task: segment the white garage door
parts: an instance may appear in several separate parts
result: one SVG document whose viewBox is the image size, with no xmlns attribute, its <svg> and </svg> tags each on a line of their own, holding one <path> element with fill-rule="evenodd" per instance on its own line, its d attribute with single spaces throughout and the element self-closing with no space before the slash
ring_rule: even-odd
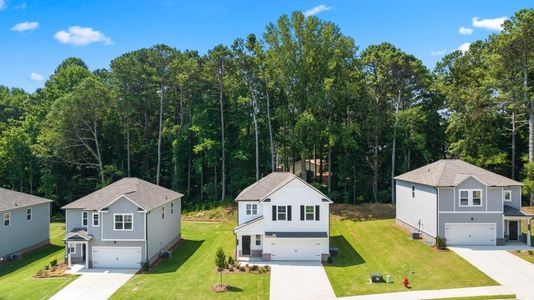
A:
<svg viewBox="0 0 534 300">
<path fill-rule="evenodd" d="M 141 265 L 142 256 L 141 252 L 141 247 L 92 247 L 92 252 L 93 268 L 134 268 L 139 269 Z"/>
<path fill-rule="evenodd" d="M 451 246 L 458 245 L 474 246 L 477 245 L 496 245 L 496 224 L 492 223 L 488 224 L 489 223 L 445 223 L 445 236 L 447 244 Z"/>
<path fill-rule="evenodd" d="M 320 240 L 314 239 L 297 238 L 289 239 L 284 239 L 280 238 L 272 242 L 271 257 L 272 260 L 312 260 L 317 261 L 321 259 L 321 244 Z"/>
</svg>

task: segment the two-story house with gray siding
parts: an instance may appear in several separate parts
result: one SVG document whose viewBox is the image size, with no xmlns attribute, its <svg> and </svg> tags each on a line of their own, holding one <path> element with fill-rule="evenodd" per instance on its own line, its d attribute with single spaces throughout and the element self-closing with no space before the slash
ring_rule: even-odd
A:
<svg viewBox="0 0 534 300">
<path fill-rule="evenodd" d="M 66 251 L 66 259 L 69 265 L 76 263 L 84 263 L 86 268 L 139 268 L 146 262 L 153 263 L 162 253 L 176 244 L 181 238 L 181 194 L 137 178 L 125 178 L 118 181 L 64 206 L 66 213 L 66 235 L 65 239 Z"/>
<path fill-rule="evenodd" d="M 50 206 L 51 200 L 11 190 L 0 188 L 0 215 L 1 219 L 0 230 L 0 259 L 9 257 L 12 253 L 19 255 L 32 250 L 49 244 L 50 210 Z"/>
<path fill-rule="evenodd" d="M 445 239 L 448 245 L 501 245 L 509 241 L 530 243 L 530 227 L 527 228 L 528 232 L 526 240 L 522 241 L 522 229 L 521 220 L 526 220 L 528 225 L 533 217 L 521 210 L 521 183 L 457 159 L 443 159 L 395 177 L 396 183 L 396 219 L 399 224 L 421 233 L 424 238 L 433 240 L 438 236 Z"/>
</svg>

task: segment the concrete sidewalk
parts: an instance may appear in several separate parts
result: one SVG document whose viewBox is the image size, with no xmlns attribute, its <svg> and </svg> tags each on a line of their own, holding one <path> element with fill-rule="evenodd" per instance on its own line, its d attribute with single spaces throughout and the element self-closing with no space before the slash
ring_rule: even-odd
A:
<svg viewBox="0 0 534 300">
<path fill-rule="evenodd" d="M 463 297 L 480 296 L 502 295 L 515 294 L 503 286 L 488 286 L 486 287 L 460 288 L 456 289 L 433 290 L 411 291 L 382 294 L 376 294 L 357 296 L 343 297 L 337 299 L 348 300 L 381 300 L 385 299 L 406 300 L 434 299 L 443 298 Z"/>
</svg>

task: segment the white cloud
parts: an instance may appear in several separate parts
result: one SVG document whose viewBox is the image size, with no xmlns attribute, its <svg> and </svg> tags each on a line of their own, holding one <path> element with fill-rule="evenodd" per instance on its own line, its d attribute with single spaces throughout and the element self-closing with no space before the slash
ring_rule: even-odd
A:
<svg viewBox="0 0 534 300">
<path fill-rule="evenodd" d="M 490 30 L 501 31 L 502 29 L 502 24 L 509 18 L 505 17 L 500 17 L 492 19 L 481 19 L 478 17 L 473 17 L 472 20 L 472 26 L 478 28 L 482 28 Z"/>
<path fill-rule="evenodd" d="M 471 43 L 466 42 L 462 44 L 456 49 L 462 52 L 463 53 L 464 53 L 469 50 L 470 44 Z"/>
<path fill-rule="evenodd" d="M 33 81 L 43 81 L 44 79 L 44 77 L 40 74 L 32 72 L 30 76 L 30 79 Z"/>
<path fill-rule="evenodd" d="M 460 34 L 464 35 L 468 35 L 472 34 L 474 30 L 471 28 L 469 28 L 461 26 L 458 31 Z"/>
<path fill-rule="evenodd" d="M 70 26 L 67 31 L 59 31 L 54 35 L 55 39 L 64 44 L 71 44 L 77 46 L 84 46 L 90 44 L 90 43 L 101 42 L 107 45 L 112 44 L 111 38 L 107 37 L 104 33 L 94 30 L 90 27 Z"/>
<path fill-rule="evenodd" d="M 432 56 L 442 56 L 446 54 L 446 50 L 444 48 L 443 50 L 433 51 L 430 53 Z"/>
<path fill-rule="evenodd" d="M 37 29 L 39 27 L 39 23 L 37 22 L 23 22 L 13 26 L 11 29 L 13 31 L 20 32 Z"/>
<path fill-rule="evenodd" d="M 6 3 L 5 0 L 0 0 L 0 10 L 4 9 L 6 7 Z"/>
<path fill-rule="evenodd" d="M 320 5 L 319 5 L 307 10 L 303 13 L 306 17 L 315 15 L 321 12 L 330 10 L 332 8 L 322 4 Z"/>
</svg>

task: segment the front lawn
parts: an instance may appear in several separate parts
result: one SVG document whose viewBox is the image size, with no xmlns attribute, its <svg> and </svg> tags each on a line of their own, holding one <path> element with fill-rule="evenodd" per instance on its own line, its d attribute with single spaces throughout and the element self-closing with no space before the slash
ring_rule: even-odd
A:
<svg viewBox="0 0 534 300">
<path fill-rule="evenodd" d="M 53 295 L 63 287 L 73 280 L 76 276 L 69 276 L 57 278 L 41 279 L 37 279 L 33 277 L 36 273 L 46 265 L 55 257 L 58 261 L 63 260 L 64 250 L 63 238 L 65 234 L 65 227 L 63 223 L 52 223 L 50 231 L 51 245 L 37 250 L 31 253 L 26 255 L 21 259 L 15 262 L 10 262 L 0 265 L 0 299 L 4 300 L 11 299 L 47 299 Z"/>
<path fill-rule="evenodd" d="M 402 284 L 404 277 L 408 277 L 412 290 L 426 290 L 482 286 L 498 284 L 466 261 L 451 251 L 440 251 L 425 244 L 421 241 L 414 241 L 409 238 L 409 234 L 396 226 L 394 220 L 355 221 L 333 216 L 331 222 L 331 241 L 330 246 L 339 248 L 339 256 L 334 264 L 325 267 L 327 274 L 337 297 L 355 295 L 396 292 L 408 290 Z M 393 278 L 393 284 L 380 283 L 369 284 L 369 273 L 378 272 L 384 275 L 390 274 Z"/>
<path fill-rule="evenodd" d="M 182 221 L 182 234 L 183 240 L 173 253 L 171 258 L 163 261 L 150 273 L 136 275 L 112 296 L 112 299 L 253 299 L 269 299 L 269 293 L 270 275 L 266 274 L 261 275 L 246 273 L 224 274 L 222 282 L 233 287 L 228 292 L 216 294 L 211 290 L 211 286 L 218 282 L 219 276 L 215 269 L 215 252 L 218 247 L 222 247 L 227 254 L 234 256 L 235 237 L 232 232 L 235 221 L 229 220 L 223 223 Z"/>
<path fill-rule="evenodd" d="M 519 251 L 521 252 L 514 251 L 510 251 L 510 252 L 519 257 L 529 262 L 534 264 L 534 254 L 532 250 L 529 251 L 531 252 L 527 251 Z"/>
</svg>

